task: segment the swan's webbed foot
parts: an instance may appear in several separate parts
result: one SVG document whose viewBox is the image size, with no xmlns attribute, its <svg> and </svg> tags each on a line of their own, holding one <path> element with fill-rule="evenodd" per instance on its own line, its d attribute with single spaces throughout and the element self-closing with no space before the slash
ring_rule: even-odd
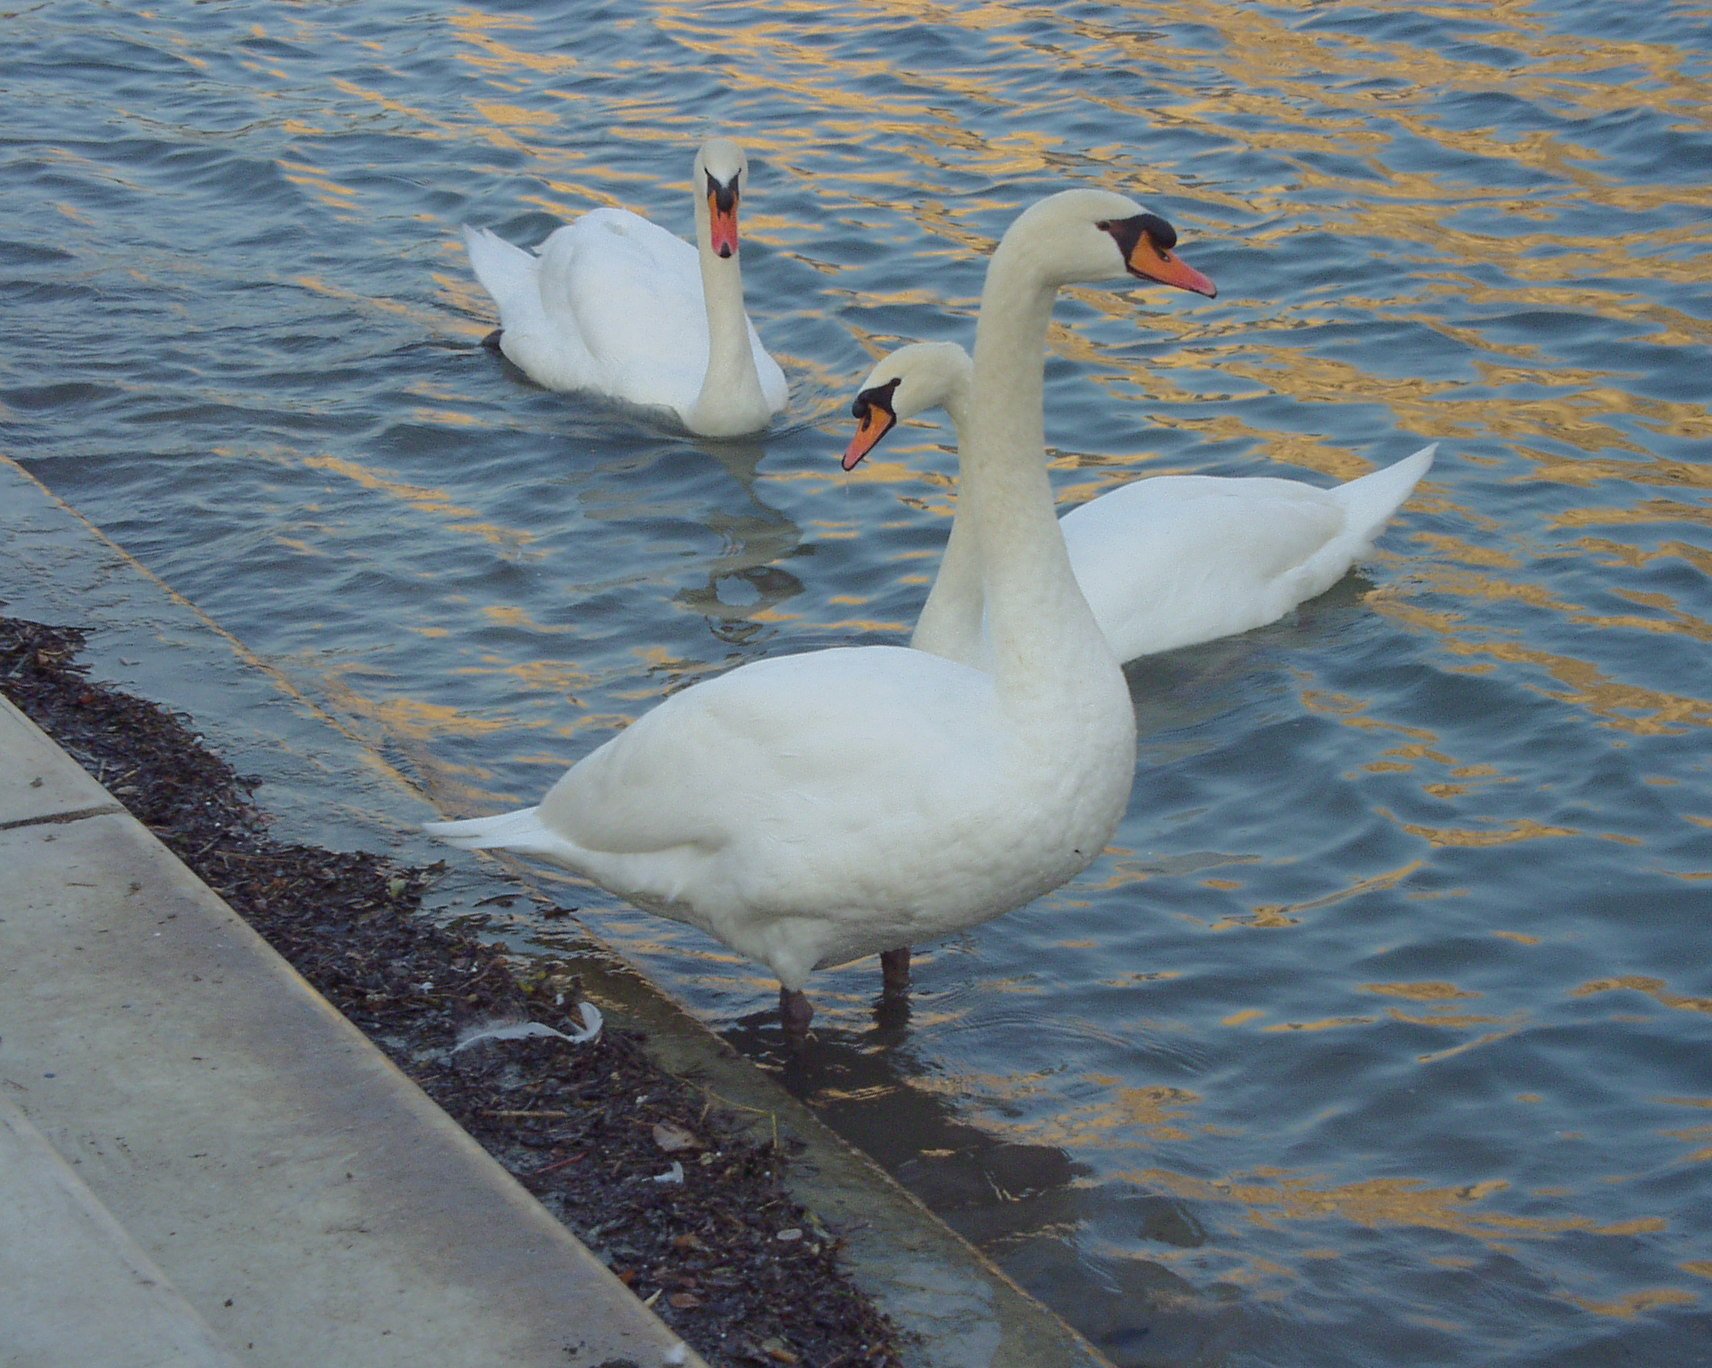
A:
<svg viewBox="0 0 1712 1368">
<path fill-rule="evenodd" d="M 501 351 L 502 328 L 495 328 L 482 339 L 482 346 L 497 353 Z"/>
<path fill-rule="evenodd" d="M 780 1015 L 784 1030 L 787 1036 L 799 1041 L 806 1039 L 814 1012 L 805 994 L 800 990 L 790 990 L 780 986 Z"/>
<path fill-rule="evenodd" d="M 911 947 L 905 946 L 880 953 L 883 992 L 888 995 L 899 995 L 907 993 L 911 979 L 910 971 Z"/>
</svg>

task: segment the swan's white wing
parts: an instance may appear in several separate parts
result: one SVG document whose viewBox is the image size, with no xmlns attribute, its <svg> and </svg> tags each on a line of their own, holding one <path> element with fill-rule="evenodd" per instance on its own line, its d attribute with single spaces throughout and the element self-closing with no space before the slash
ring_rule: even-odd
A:
<svg viewBox="0 0 1712 1368">
<path fill-rule="evenodd" d="M 1184 476 L 1144 479 L 1122 487 L 1068 513 L 1062 523 L 1077 578 L 1116 655 L 1125 660 L 1252 629 L 1275 620 L 1295 604 L 1326 589 L 1349 565 L 1327 569 L 1322 554 L 1346 528 L 1343 508 L 1328 491 L 1285 479 Z"/>
<path fill-rule="evenodd" d="M 708 345 L 706 312 L 695 248 L 647 219 L 621 209 L 596 209 L 551 234 L 541 248 L 540 285 L 543 312 L 587 354 L 593 373 L 570 387 L 593 388 L 634 403 L 685 410 L 695 401 L 707 368 Z"/>
<path fill-rule="evenodd" d="M 935 808 L 991 780 L 993 709 L 991 681 L 981 673 L 901 647 L 840 648 L 757 662 L 670 697 L 569 771 L 539 804 L 541 821 L 586 849 L 612 853 L 639 853 L 689 845 L 710 851 L 753 836 L 764 823 L 776 836 L 831 846 L 848 834 Z"/>
</svg>

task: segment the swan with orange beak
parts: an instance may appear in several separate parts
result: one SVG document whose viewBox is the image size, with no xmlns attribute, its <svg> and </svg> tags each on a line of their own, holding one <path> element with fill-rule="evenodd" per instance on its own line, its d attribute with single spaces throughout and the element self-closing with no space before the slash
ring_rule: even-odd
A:
<svg viewBox="0 0 1712 1368">
<path fill-rule="evenodd" d="M 749 177 L 743 148 L 729 138 L 714 137 L 702 144 L 694 160 L 691 183 L 697 231 L 695 247 L 650 221 L 623 208 L 599 207 L 551 233 L 534 255 L 483 229 L 464 229 L 474 272 L 499 307 L 498 349 L 533 380 L 549 389 L 591 392 L 630 404 L 669 411 L 690 432 L 725 438 L 762 431 L 788 401 L 788 385 L 779 364 L 765 351 L 745 312 L 740 263 L 739 210 Z"/>
</svg>

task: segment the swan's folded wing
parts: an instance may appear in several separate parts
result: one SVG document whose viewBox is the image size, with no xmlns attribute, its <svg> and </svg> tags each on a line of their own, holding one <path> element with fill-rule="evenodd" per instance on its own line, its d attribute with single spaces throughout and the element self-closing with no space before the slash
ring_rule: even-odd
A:
<svg viewBox="0 0 1712 1368">
<path fill-rule="evenodd" d="M 566 315 L 600 371 L 597 386 L 634 403 L 678 407 L 695 400 L 707 367 L 707 324 L 696 251 L 688 243 L 646 219 L 623 210 L 599 208 L 551 236 L 542 251 L 541 292 L 548 315 Z"/>
<path fill-rule="evenodd" d="M 1344 511 L 1326 490 L 1282 479 L 1182 476 L 1136 481 L 1071 512 L 1063 523 L 1072 563 L 1092 610 L 1120 659 L 1128 659 L 1245 631 L 1275 620 L 1297 602 L 1326 588 L 1348 565 L 1326 571 L 1325 552 L 1345 531 Z"/>
<path fill-rule="evenodd" d="M 961 789 L 990 786 L 992 682 L 973 670 L 905 648 L 866 647 L 823 651 L 758 662 L 669 698 L 571 769 L 540 804 L 541 820 L 585 848 L 622 855 L 692 845 L 714 850 L 741 833 L 857 830 L 898 809 L 944 807 Z"/>
<path fill-rule="evenodd" d="M 1290 480 L 1261 477 L 1233 479 L 1207 476 L 1175 476 L 1135 481 L 1072 511 L 1064 519 L 1065 534 L 1102 548 L 1102 556 L 1114 557 L 1125 542 L 1159 549 L 1146 553 L 1230 565 L 1239 574 L 1265 580 L 1290 571 L 1339 534 L 1345 521 L 1341 508 L 1328 491 Z"/>
</svg>

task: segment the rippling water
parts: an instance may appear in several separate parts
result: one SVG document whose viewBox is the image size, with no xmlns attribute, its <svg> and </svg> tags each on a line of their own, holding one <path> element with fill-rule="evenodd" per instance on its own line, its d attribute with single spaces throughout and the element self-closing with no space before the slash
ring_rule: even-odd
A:
<svg viewBox="0 0 1712 1368">
<path fill-rule="evenodd" d="M 853 479 L 836 472 L 851 387 L 897 339 L 970 336 L 986 251 L 1021 205 L 1071 183 L 1124 189 L 1171 219 L 1221 297 L 1076 289 L 1058 306 L 1046 404 L 1055 482 L 1067 502 L 1144 473 L 1282 473 L 1329 484 L 1440 439 L 1440 460 L 1367 569 L 1273 628 L 1130 667 L 1143 747 L 1131 809 L 1104 859 L 1056 895 L 922 956 L 911 1020 L 876 1023 L 872 963 L 818 977 L 820 1047 L 789 1081 L 1121 1364 L 1712 1363 L 1712 766 L 1710 759 L 1712 320 L 1712 11 L 1703 4 L 1536 3 L 710 4 L 549 0 L 526 11 L 408 5 L 58 4 L 8 13 L 0 155 L 0 409 L 8 452 L 462 813 L 535 797 L 566 763 L 683 681 L 765 654 L 900 637 L 914 617 L 949 515 L 948 433 L 914 426 Z M 751 316 L 794 382 L 789 424 L 754 444 L 701 445 L 585 400 L 540 392 L 476 344 L 496 320 L 462 259 L 464 220 L 528 241 L 592 204 L 626 204 L 687 235 L 693 146 L 719 128 L 749 149 L 744 264 Z M 771 983 L 703 938 L 566 886 L 590 922 L 757 1058 L 776 1067 Z"/>
</svg>

